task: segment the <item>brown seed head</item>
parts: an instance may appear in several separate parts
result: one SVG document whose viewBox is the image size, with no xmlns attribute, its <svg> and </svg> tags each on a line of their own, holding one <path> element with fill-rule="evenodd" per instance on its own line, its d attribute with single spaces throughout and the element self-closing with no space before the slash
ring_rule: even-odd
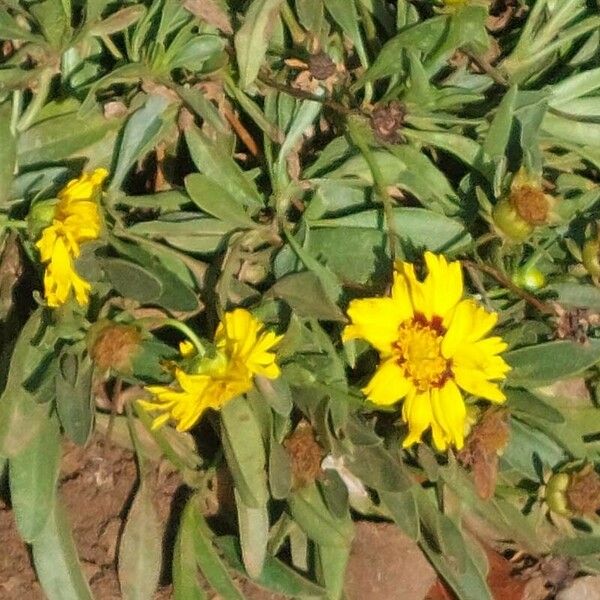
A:
<svg viewBox="0 0 600 600">
<path fill-rule="evenodd" d="M 131 360 L 138 349 L 142 334 L 134 327 L 128 325 L 111 323 L 101 323 L 99 330 L 91 332 L 89 339 L 89 348 L 90 356 L 100 370 L 105 371 L 111 369 L 123 372 L 131 371 Z"/>
<path fill-rule="evenodd" d="M 600 508 L 600 477 L 591 464 L 587 464 L 583 469 L 576 473 L 572 474 L 566 492 L 569 508 L 574 512 L 581 515 L 594 515 Z"/>
<path fill-rule="evenodd" d="M 316 440 L 314 430 L 308 421 L 303 420 L 298 425 L 295 430 L 284 442 L 284 446 L 287 451 L 292 463 L 293 485 L 295 489 L 305 487 L 313 483 L 321 474 L 321 464 L 324 454 L 323 449 Z"/>
<path fill-rule="evenodd" d="M 406 112 L 404 105 L 397 101 L 393 101 L 386 105 L 379 106 L 373 109 L 371 116 L 371 127 L 377 138 L 386 143 L 396 143 L 401 142 L 403 138 L 399 131 L 403 125 Z"/>
<path fill-rule="evenodd" d="M 459 453 L 458 458 L 463 465 L 471 467 L 476 490 L 481 498 L 488 499 L 493 496 L 496 484 L 499 453 L 506 447 L 509 437 L 509 428 L 507 422 L 508 414 L 506 410 L 493 408 L 486 411 L 473 428 L 466 442 L 465 448 Z"/>
<path fill-rule="evenodd" d="M 524 185 L 513 188 L 511 191 L 509 199 L 511 204 L 515 209 L 520 217 L 529 224 L 536 226 L 545 224 L 548 219 L 548 215 L 550 208 L 548 200 L 546 195 L 541 188 L 529 185 Z"/>
<path fill-rule="evenodd" d="M 308 67 L 311 75 L 316 79 L 322 81 L 332 76 L 336 71 L 336 66 L 333 60 L 325 52 L 320 52 L 320 53 L 311 55 L 308 60 Z"/>
</svg>

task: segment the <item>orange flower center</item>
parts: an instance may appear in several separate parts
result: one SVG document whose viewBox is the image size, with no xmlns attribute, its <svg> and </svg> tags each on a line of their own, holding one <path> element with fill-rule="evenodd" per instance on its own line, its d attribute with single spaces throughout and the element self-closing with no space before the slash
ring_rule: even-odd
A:
<svg viewBox="0 0 600 600">
<path fill-rule="evenodd" d="M 423 315 L 416 314 L 412 319 L 401 323 L 398 329 L 398 336 L 394 346 L 397 357 L 397 364 L 403 368 L 406 377 L 411 379 L 413 384 L 419 392 L 423 392 L 434 387 L 442 387 L 451 375 L 451 362 L 442 356 L 441 345 L 445 331 L 440 317 L 434 316 L 431 320 L 427 320 Z"/>
</svg>

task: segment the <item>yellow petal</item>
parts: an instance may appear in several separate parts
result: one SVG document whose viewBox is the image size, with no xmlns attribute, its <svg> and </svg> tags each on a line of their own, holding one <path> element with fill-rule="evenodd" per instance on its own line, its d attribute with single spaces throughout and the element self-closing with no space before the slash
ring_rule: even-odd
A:
<svg viewBox="0 0 600 600">
<path fill-rule="evenodd" d="M 464 444 L 464 434 L 466 414 L 466 410 L 463 398 L 456 384 L 450 379 L 440 389 L 433 389 L 431 393 L 432 405 L 432 409 L 434 420 L 445 433 L 445 438 L 453 444 L 457 449 L 461 449 Z"/>
<path fill-rule="evenodd" d="M 363 391 L 370 401 L 378 405 L 384 406 L 388 406 L 398 401 L 406 395 L 412 385 L 409 382 L 404 376 L 404 371 L 398 365 L 394 359 L 390 359 L 381 364 L 372 378 Z"/>
<path fill-rule="evenodd" d="M 351 320 L 351 324 L 346 326 L 342 334 L 342 339 L 346 341 L 351 339 L 360 338 L 365 340 L 375 348 L 383 355 L 389 355 L 392 351 L 392 344 L 396 341 L 398 327 L 405 318 L 405 306 L 391 298 L 365 298 L 367 299 L 352 300 L 349 305 L 347 313 Z"/>
<path fill-rule="evenodd" d="M 491 382 L 486 379 L 479 370 L 466 368 L 458 366 L 454 366 L 453 371 L 456 383 L 464 390 L 476 397 L 483 398 L 500 404 L 507 399 L 496 383 Z"/>
<path fill-rule="evenodd" d="M 463 294 L 463 277 L 460 262 L 456 261 L 448 263 L 443 255 L 437 255 L 430 252 L 425 252 L 424 257 L 428 270 L 428 274 L 424 282 L 428 303 L 428 318 L 434 315 L 442 317 L 445 327 L 453 311 Z"/>
<path fill-rule="evenodd" d="M 408 447 L 416 443 L 420 442 L 423 432 L 431 425 L 432 419 L 430 392 L 428 391 L 418 394 L 413 388 L 409 393 L 404 401 L 402 413 L 404 421 L 408 423 L 409 432 L 403 443 L 403 447 Z"/>
<path fill-rule="evenodd" d="M 456 307 L 447 325 L 448 329 L 444 337 L 442 344 L 442 352 L 445 358 L 451 358 L 464 343 L 468 343 L 476 341 L 480 339 L 484 336 L 493 328 L 497 321 L 497 313 L 491 313 L 479 306 L 472 300 L 468 299 L 460 302 Z"/>
</svg>

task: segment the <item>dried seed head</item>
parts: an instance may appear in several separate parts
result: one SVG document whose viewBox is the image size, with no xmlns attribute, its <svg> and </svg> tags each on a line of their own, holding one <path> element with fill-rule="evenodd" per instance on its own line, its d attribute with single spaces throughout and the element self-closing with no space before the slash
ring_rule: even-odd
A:
<svg viewBox="0 0 600 600">
<path fill-rule="evenodd" d="M 591 329 L 600 325 L 600 314 L 591 310 L 580 308 L 566 309 L 554 302 L 553 306 L 556 317 L 554 317 L 555 327 L 555 338 L 560 339 L 572 340 L 585 345 L 588 341 L 588 334 Z"/>
<path fill-rule="evenodd" d="M 372 112 L 371 117 L 371 127 L 377 138 L 381 141 L 387 143 L 397 143 L 402 142 L 403 138 L 399 131 L 403 127 L 406 111 L 404 105 L 397 101 L 392 101 L 389 104 L 375 107 Z"/>
<path fill-rule="evenodd" d="M 537 226 L 547 223 L 550 209 L 548 198 L 541 188 L 530 185 L 524 185 L 520 186 L 515 186 L 510 193 L 509 200 L 519 216 L 530 225 Z"/>
<path fill-rule="evenodd" d="M 336 71 L 336 66 L 334 62 L 330 57 L 330 56 L 323 52 L 319 52 L 319 53 L 311 55 L 308 60 L 308 68 L 313 78 L 322 81 L 334 75 Z"/>
<path fill-rule="evenodd" d="M 576 514 L 592 516 L 600 509 L 600 477 L 590 463 L 578 472 L 572 474 L 566 492 L 567 502 L 570 509 Z"/>
<path fill-rule="evenodd" d="M 307 421 L 303 420 L 298 425 L 295 430 L 284 442 L 284 446 L 292 462 L 293 486 L 296 489 L 308 486 L 321 476 L 321 464 L 324 454 L 323 448 L 316 441 L 314 429 Z"/>
<path fill-rule="evenodd" d="M 88 349 L 92 359 L 100 370 L 105 371 L 112 369 L 125 373 L 131 371 L 131 362 L 139 347 L 141 339 L 141 333 L 135 327 L 123 324 L 119 324 L 108 321 L 99 321 L 90 330 L 88 337 Z"/>
<path fill-rule="evenodd" d="M 459 453 L 458 458 L 463 465 L 471 467 L 474 479 L 475 487 L 480 497 L 487 500 L 492 497 L 495 489 L 497 476 L 498 456 L 506 446 L 509 438 L 508 415 L 506 410 L 493 408 L 486 411 L 472 429 L 467 439 L 464 449 Z"/>
</svg>

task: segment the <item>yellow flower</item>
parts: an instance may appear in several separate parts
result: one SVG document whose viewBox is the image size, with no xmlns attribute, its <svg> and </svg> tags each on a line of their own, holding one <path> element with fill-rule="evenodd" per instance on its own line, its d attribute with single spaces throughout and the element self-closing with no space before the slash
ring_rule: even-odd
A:
<svg viewBox="0 0 600 600">
<path fill-rule="evenodd" d="M 451 444 L 460 449 L 463 445 L 466 411 L 461 389 L 470 394 L 498 403 L 505 401 L 505 396 L 494 381 L 504 379 L 510 368 L 499 355 L 507 346 L 500 337 L 485 337 L 496 324 L 497 315 L 486 311 L 471 299 L 463 299 L 463 282 L 460 262 L 447 262 L 444 257 L 427 252 L 424 256 L 429 275 L 422 281 L 418 281 L 412 264 L 397 262 L 391 297 L 352 300 L 347 311 L 352 323 L 343 331 L 343 339 L 363 338 L 379 351 L 381 361 L 376 373 L 363 391 L 372 403 L 388 407 L 403 398 L 402 416 L 410 431 L 403 444 L 405 448 L 420 441 L 424 431 L 431 427 L 434 446 L 443 451 Z"/>
<path fill-rule="evenodd" d="M 67 302 L 73 289 L 77 302 L 81 305 L 87 304 L 89 299 L 90 284 L 80 277 L 75 270 L 74 261 L 80 254 L 80 244 L 98 238 L 101 231 L 101 219 L 97 202 L 100 194 L 102 183 L 109 173 L 104 169 L 97 169 L 93 172 L 84 174 L 79 178 L 71 181 L 58 193 L 58 202 L 55 207 L 52 224 L 45 228 L 36 246 L 40 252 L 41 261 L 47 264 L 44 276 L 44 293 L 48 306 L 57 307 Z"/>
<path fill-rule="evenodd" d="M 169 386 L 147 386 L 147 390 L 155 397 L 151 400 L 138 400 L 139 406 L 158 415 L 153 419 L 152 429 L 159 428 L 170 420 L 175 421 L 177 431 L 189 430 L 200 418 L 206 409 L 219 410 L 228 401 L 249 391 L 253 385 L 253 377 L 257 375 L 272 379 L 278 378 L 280 372 L 273 349 L 282 337 L 270 331 L 265 332 L 263 324 L 245 309 L 239 308 L 225 314 L 215 334 L 216 355 L 212 356 L 203 356 L 193 361 L 193 372 L 189 373 L 179 367 L 175 367 L 175 383 Z M 184 358 L 190 358 L 195 354 L 189 342 L 183 342 L 179 349 Z"/>
</svg>

